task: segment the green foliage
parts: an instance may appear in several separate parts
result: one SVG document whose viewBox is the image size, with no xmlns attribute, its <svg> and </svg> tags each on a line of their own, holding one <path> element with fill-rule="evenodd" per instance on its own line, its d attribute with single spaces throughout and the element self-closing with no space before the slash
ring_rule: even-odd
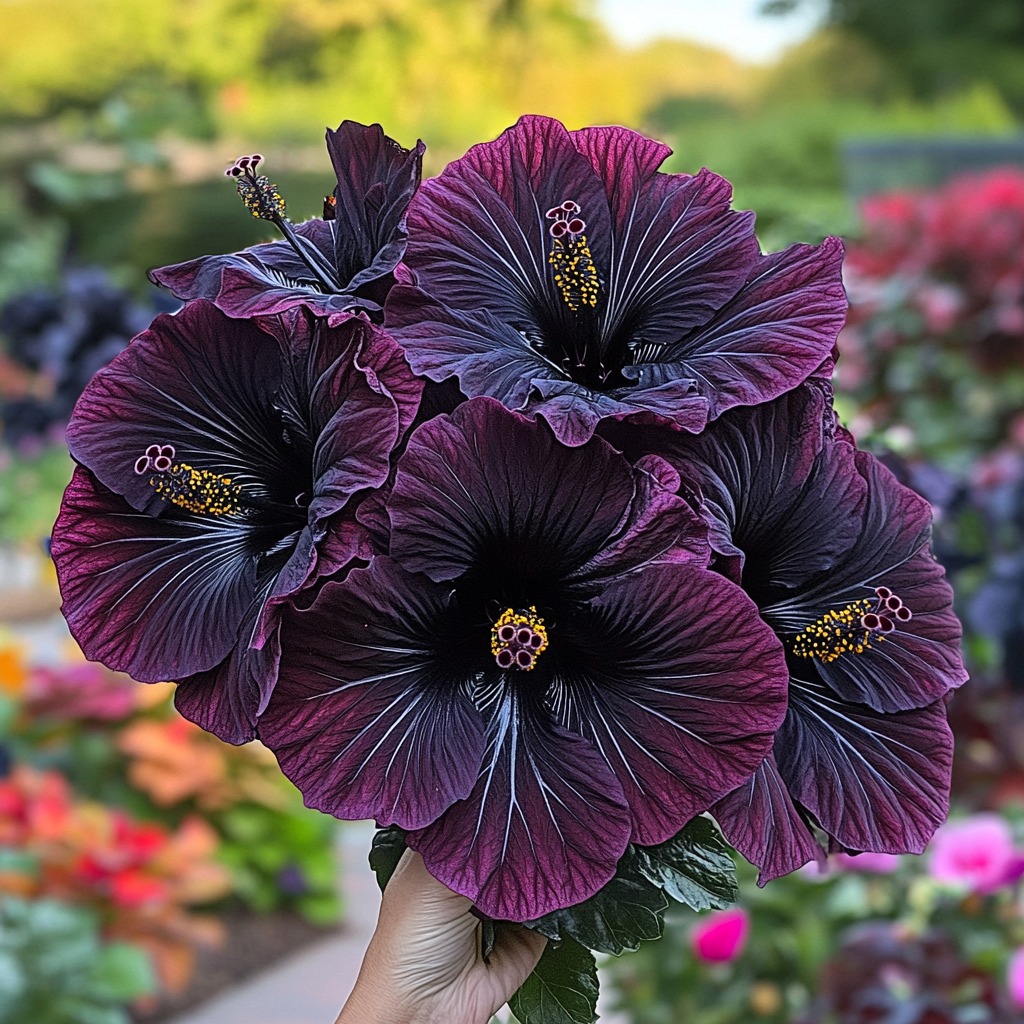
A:
<svg viewBox="0 0 1024 1024">
<path fill-rule="evenodd" d="M 635 847 L 639 870 L 643 876 L 674 899 L 694 910 L 723 909 L 736 901 L 738 894 L 731 850 L 712 820 L 702 816 L 694 819 L 676 836 L 662 844 L 651 847 Z"/>
<path fill-rule="evenodd" d="M 592 897 L 577 905 L 554 912 L 527 925 L 553 940 L 569 936 L 588 948 L 605 953 L 618 955 L 627 950 L 636 951 L 643 940 L 659 939 L 663 928 L 663 914 L 670 904 L 663 892 L 642 875 L 639 864 L 640 859 L 633 849 L 628 849 L 617 866 L 616 876 Z"/>
<path fill-rule="evenodd" d="M 327 816 L 305 812 L 297 803 L 284 810 L 256 804 L 243 804 L 231 807 L 213 817 L 213 823 L 223 837 L 217 858 L 231 870 L 233 894 L 256 911 L 265 912 L 291 905 L 312 924 L 331 925 L 339 919 L 341 909 L 337 888 L 337 867 L 334 848 L 335 821 Z"/>
<path fill-rule="evenodd" d="M 87 912 L 50 900 L 28 901 L 6 896 L 0 904 L 0 1020 L 38 1024 L 128 1024 L 129 1018 L 124 1006 L 134 999 L 153 991 L 155 983 L 148 957 L 140 950 L 122 943 L 103 943 L 94 920 Z"/>
<path fill-rule="evenodd" d="M 1016 0 L 904 0 L 896 5 L 889 0 L 829 0 L 825 5 L 825 23 L 848 31 L 868 43 L 885 62 L 894 79 L 918 96 L 929 97 L 955 90 L 974 80 L 993 81 L 1018 110 L 1024 110 L 1024 73 L 1021 60 L 1024 53 L 1024 7 Z M 767 0 L 761 8 L 769 13 L 787 13 L 807 0 Z"/>
<path fill-rule="evenodd" d="M 549 943 L 533 973 L 508 1002 L 515 1017 L 523 1024 L 591 1024 L 597 1019 L 596 1008 L 598 993 L 597 969 L 593 954 L 583 946 L 571 939 L 566 939 L 559 944 Z"/>
<path fill-rule="evenodd" d="M 372 840 L 369 861 L 371 868 L 374 872 L 379 886 L 383 892 L 406 848 L 405 839 L 405 831 L 395 825 L 376 832 Z"/>
<path fill-rule="evenodd" d="M 53 446 L 34 456 L 16 456 L 5 453 L 9 461 L 0 476 L 0 541 L 13 542 L 38 542 L 48 531 L 57 514 L 60 498 L 71 474 L 72 462 L 65 449 Z"/>
</svg>

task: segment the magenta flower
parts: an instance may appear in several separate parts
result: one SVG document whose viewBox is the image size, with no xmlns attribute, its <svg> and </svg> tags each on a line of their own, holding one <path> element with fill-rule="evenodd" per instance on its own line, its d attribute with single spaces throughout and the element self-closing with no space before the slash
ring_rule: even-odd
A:
<svg viewBox="0 0 1024 1024">
<path fill-rule="evenodd" d="M 902 859 L 899 855 L 882 853 L 865 852 L 855 855 L 851 855 L 840 852 L 830 857 L 830 863 L 843 870 L 873 874 L 891 874 L 897 871 L 902 863 Z"/>
<path fill-rule="evenodd" d="M 762 255 L 753 231 L 753 214 L 732 211 L 730 183 L 705 169 L 696 175 L 660 173 L 657 169 L 670 153 L 668 147 L 623 128 L 590 128 L 570 133 L 554 119 L 528 115 L 493 142 L 478 145 L 420 188 L 409 207 L 409 244 L 405 259 L 416 280 L 390 292 L 385 320 L 405 349 L 415 371 L 437 381 L 455 376 L 467 396 L 494 396 L 510 408 L 544 416 L 562 443 L 581 445 L 604 417 L 656 420 L 695 432 L 730 407 L 768 401 L 801 383 L 829 357 L 847 309 L 841 278 L 842 244 L 832 237 L 819 246 L 795 245 L 779 253 Z"/>
<path fill-rule="evenodd" d="M 232 743 L 250 740 L 277 676 L 276 608 L 282 600 L 365 552 L 366 541 L 353 516 L 354 498 L 387 479 L 391 454 L 415 413 L 420 391 L 394 342 L 363 319 L 353 318 L 334 330 L 298 314 L 276 338 L 254 321 L 231 319 L 201 299 L 173 316 L 162 315 L 91 381 L 77 404 L 66 435 L 77 465 L 54 528 L 52 545 L 68 626 L 88 657 L 145 682 L 177 680 L 176 705 L 185 716 Z M 283 327 L 276 319 L 262 326 Z"/>
<path fill-rule="evenodd" d="M 1006 979 L 1008 992 L 1014 1004 L 1018 1007 L 1024 1008 L 1024 945 L 1015 950 L 1008 961 Z"/>
<path fill-rule="evenodd" d="M 982 813 L 963 820 L 947 823 L 937 832 L 930 849 L 929 874 L 937 881 L 984 894 L 993 892 L 1014 879 L 1019 858 L 1009 824 L 997 814 Z"/>
<path fill-rule="evenodd" d="M 496 919 L 531 920 L 588 898 L 609 881 L 629 841 L 651 846 L 666 840 L 750 774 L 763 759 L 784 712 L 785 667 L 781 648 L 740 588 L 705 568 L 708 551 L 704 524 L 673 493 L 679 478 L 657 457 L 631 465 L 598 437 L 575 450 L 561 445 L 544 422 L 529 420 L 488 399 L 474 399 L 418 428 L 401 459 L 389 506 L 391 553 L 323 588 L 313 607 L 289 615 L 284 628 L 279 682 L 259 732 L 310 805 L 344 818 L 371 818 L 409 830 L 406 838 L 434 875 Z"/>
<path fill-rule="evenodd" d="M 690 932 L 690 940 L 693 951 L 697 958 L 706 963 L 725 963 L 736 959 L 742 952 L 748 938 L 750 927 L 750 918 L 748 913 L 743 907 L 735 907 L 720 911 L 713 911 L 698 920 Z"/>
</svg>

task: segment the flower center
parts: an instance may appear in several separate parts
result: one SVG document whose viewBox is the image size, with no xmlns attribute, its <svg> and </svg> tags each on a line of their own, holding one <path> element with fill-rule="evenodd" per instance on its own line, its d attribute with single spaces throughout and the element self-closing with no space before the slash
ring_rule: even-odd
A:
<svg viewBox="0 0 1024 1024">
<path fill-rule="evenodd" d="M 876 599 L 874 608 L 870 599 L 860 599 L 838 610 L 831 610 L 797 634 L 792 643 L 793 653 L 800 657 L 819 658 L 827 664 L 846 654 L 860 654 L 872 647 L 873 642 L 880 642 L 896 628 L 896 624 L 909 622 L 913 614 L 889 588 L 882 586 L 875 589 Z"/>
<path fill-rule="evenodd" d="M 506 670 L 513 669 L 529 672 L 534 668 L 538 657 L 548 647 L 548 635 L 543 620 L 539 617 L 535 605 L 526 610 L 507 608 L 491 627 L 491 651 L 499 668 Z"/>
<path fill-rule="evenodd" d="M 242 508 L 242 489 L 229 478 L 206 470 L 198 470 L 184 462 L 175 462 L 175 448 L 171 445 L 154 445 L 148 447 L 145 454 L 135 461 L 134 470 L 137 475 L 150 474 L 148 482 L 162 499 L 190 512 L 218 517 L 235 513 Z"/>
<path fill-rule="evenodd" d="M 578 312 L 582 306 L 596 307 L 599 290 L 599 277 L 585 236 L 586 222 L 579 216 L 581 207 L 574 200 L 566 200 L 558 206 L 547 211 L 546 216 L 552 222 L 548 229 L 553 243 L 547 260 L 553 269 L 554 283 L 561 293 L 563 300 L 572 312 Z"/>
</svg>

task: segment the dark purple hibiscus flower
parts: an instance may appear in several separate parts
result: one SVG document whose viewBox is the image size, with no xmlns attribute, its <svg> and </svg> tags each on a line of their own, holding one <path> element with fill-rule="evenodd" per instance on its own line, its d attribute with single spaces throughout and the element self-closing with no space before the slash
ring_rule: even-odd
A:
<svg viewBox="0 0 1024 1024">
<path fill-rule="evenodd" d="M 150 278 L 184 300 L 207 298 L 233 318 L 272 314 L 301 305 L 336 324 L 356 310 L 378 313 L 406 246 L 405 212 L 420 179 L 423 143 L 408 151 L 386 136 L 378 123 L 368 126 L 345 120 L 336 131 L 326 131 L 327 145 L 339 184 L 325 202 L 323 219 L 314 218 L 294 226 L 286 219 L 284 201 L 268 177 L 257 172 L 261 156 L 242 157 L 226 173 L 235 178 L 240 195 L 253 216 L 276 224 L 285 240 L 256 245 L 237 253 L 208 256 L 151 271 Z"/>
<path fill-rule="evenodd" d="M 808 822 L 817 823 L 836 849 L 893 853 L 920 852 L 948 811 L 952 740 L 946 721 L 944 696 L 967 679 L 960 651 L 961 628 L 952 608 L 952 591 L 930 549 L 931 506 L 899 482 L 875 459 L 832 432 L 833 415 L 822 390 L 806 386 L 761 407 L 732 410 L 697 438 L 648 429 L 640 442 L 617 426 L 607 432 L 615 443 L 659 453 L 699 490 L 721 569 L 740 582 L 785 646 L 790 677 L 789 710 L 770 755 L 752 778 L 713 810 L 729 840 L 760 869 L 763 883 L 822 855 Z"/>
<path fill-rule="evenodd" d="M 801 383 L 829 357 L 847 305 L 841 279 L 842 244 L 832 237 L 819 246 L 795 245 L 778 254 L 762 255 L 753 231 L 753 214 L 732 211 L 730 183 L 706 170 L 692 176 L 657 172 L 670 149 L 624 128 L 591 128 L 570 133 L 555 119 L 526 116 L 494 142 L 476 146 L 419 189 L 409 208 L 410 239 L 405 261 L 416 281 L 391 290 L 385 320 L 405 349 L 415 371 L 438 381 L 456 375 L 465 394 L 494 396 L 509 408 L 542 414 L 565 444 L 581 445 L 603 417 L 656 419 L 696 433 L 729 407 L 768 401 Z"/>
<path fill-rule="evenodd" d="M 78 403 L 66 434 L 77 465 L 51 539 L 67 621 L 87 656 L 144 681 L 177 680 L 176 705 L 185 716 L 234 744 L 251 739 L 276 677 L 277 645 L 276 605 L 316 577 L 335 571 L 365 552 L 365 536 L 349 510 L 352 497 L 388 477 L 390 454 L 415 412 L 419 389 L 392 339 L 359 317 L 333 329 L 302 314 L 290 319 L 285 340 L 263 332 L 255 322 L 231 319 L 201 299 L 172 316 L 162 315 L 90 382 Z"/>
<path fill-rule="evenodd" d="M 261 724 L 261 735 L 310 805 L 344 818 L 369 818 L 403 827 L 433 874 L 495 918 L 527 920 L 586 899 L 609 881 L 628 843 L 659 844 L 743 780 L 761 761 L 784 714 L 785 668 L 781 647 L 741 589 L 707 568 L 706 529 L 690 508 L 671 493 L 679 478 L 660 458 L 646 458 L 633 467 L 598 437 L 574 451 L 559 444 L 546 424 L 525 418 L 488 399 L 475 399 L 417 429 L 401 459 L 390 502 L 391 553 L 325 587 L 311 609 L 287 613 L 279 682 Z"/>
</svg>

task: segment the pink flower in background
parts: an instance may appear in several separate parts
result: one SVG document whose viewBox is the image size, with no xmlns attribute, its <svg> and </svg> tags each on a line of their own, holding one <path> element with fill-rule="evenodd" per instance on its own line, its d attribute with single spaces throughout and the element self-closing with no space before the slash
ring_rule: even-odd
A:
<svg viewBox="0 0 1024 1024">
<path fill-rule="evenodd" d="M 1020 855 L 1014 846 L 1012 834 L 1008 824 L 996 814 L 978 814 L 964 820 L 948 824 L 939 829 L 932 843 L 929 870 L 932 877 L 938 881 L 966 887 L 980 893 L 992 892 L 1019 876 Z"/>
<path fill-rule="evenodd" d="M 1024 1008 L 1024 946 L 1016 948 L 1007 965 L 1006 985 L 1010 996 L 1015 1005 Z"/>
<path fill-rule="evenodd" d="M 748 936 L 750 924 L 749 914 L 742 907 L 735 907 L 719 912 L 712 912 L 698 922 L 691 932 L 691 941 L 695 955 L 701 960 L 708 963 L 724 963 L 735 959 L 742 951 Z"/>
<path fill-rule="evenodd" d="M 853 856 L 841 853 L 835 854 L 830 861 L 838 868 L 848 871 L 854 871 L 877 874 L 891 874 L 898 870 L 902 860 L 899 855 L 883 853 L 866 852 Z"/>
</svg>

